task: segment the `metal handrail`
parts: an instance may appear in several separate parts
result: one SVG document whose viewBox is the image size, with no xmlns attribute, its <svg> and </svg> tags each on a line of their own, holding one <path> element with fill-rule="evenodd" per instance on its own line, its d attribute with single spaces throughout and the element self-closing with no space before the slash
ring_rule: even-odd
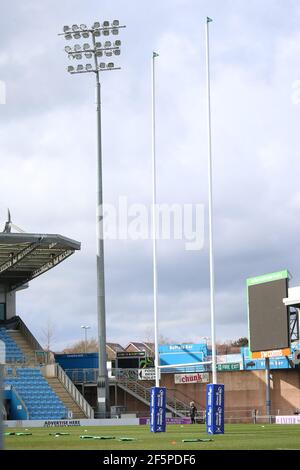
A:
<svg viewBox="0 0 300 470">
<path fill-rule="evenodd" d="M 133 380 L 127 377 L 123 377 L 120 379 L 118 379 L 119 382 L 124 384 L 124 386 L 128 388 L 138 395 L 146 400 L 150 403 L 150 389 L 142 385 L 135 380 Z M 171 398 L 167 397 L 167 404 L 177 412 L 184 413 L 188 413 L 190 408 L 188 404 L 183 402 L 175 397 Z"/>
<path fill-rule="evenodd" d="M 85 384 L 87 383 L 92 384 L 90 383 L 95 384 L 97 383 L 98 375 L 98 369 L 64 369 L 65 372 L 72 381 L 74 383 Z"/>
<path fill-rule="evenodd" d="M 17 317 L 17 322 L 19 329 L 23 335 L 27 340 L 32 347 L 34 351 L 43 351 L 43 349 L 42 347 L 36 339 L 23 321 L 20 317 Z"/>
<path fill-rule="evenodd" d="M 89 419 L 94 419 L 94 410 L 85 399 L 65 372 L 60 366 L 59 364 L 55 364 L 55 369 L 57 377 L 61 383 L 70 394 L 73 398 L 76 403 L 82 410 Z"/>
</svg>

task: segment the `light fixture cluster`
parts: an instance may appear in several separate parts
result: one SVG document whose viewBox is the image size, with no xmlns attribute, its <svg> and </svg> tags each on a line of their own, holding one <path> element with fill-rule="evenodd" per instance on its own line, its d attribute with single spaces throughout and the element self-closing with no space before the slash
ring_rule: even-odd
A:
<svg viewBox="0 0 300 470">
<path fill-rule="evenodd" d="M 84 24 L 68 26 L 63 26 L 63 33 L 59 34 L 64 36 L 66 40 L 75 39 L 88 38 L 92 38 L 92 45 L 86 42 L 82 44 L 75 44 L 72 48 L 69 44 L 65 46 L 65 51 L 67 54 L 69 59 L 75 59 L 79 60 L 86 59 L 94 59 L 95 65 L 89 64 L 84 65 L 80 64 L 76 66 L 71 65 L 67 67 L 68 72 L 72 74 L 77 73 L 92 72 L 96 72 L 108 70 L 114 70 L 118 69 L 112 61 L 107 64 L 103 62 L 99 62 L 99 60 L 116 56 L 120 56 L 121 52 L 121 41 L 117 39 L 113 41 L 103 38 L 101 43 L 97 37 L 102 36 L 115 35 L 119 34 L 119 28 L 125 28 L 125 26 L 120 26 L 119 20 L 113 20 L 112 22 L 106 21 L 102 23 L 96 22 L 90 27 L 88 27 Z"/>
<path fill-rule="evenodd" d="M 67 71 L 72 74 L 77 73 L 95 72 L 97 71 L 118 70 L 121 68 L 119 67 L 115 67 L 115 65 L 113 62 L 105 63 L 101 62 L 97 65 L 97 69 L 91 64 L 85 64 L 87 65 L 79 64 L 76 67 L 72 66 L 68 66 Z"/>
<path fill-rule="evenodd" d="M 94 22 L 94 24 L 90 27 L 84 24 L 74 24 L 71 26 L 67 25 L 63 27 L 63 34 L 67 40 L 83 38 L 88 38 L 92 33 L 95 37 L 104 36 L 109 36 L 110 34 L 115 35 L 119 35 L 119 29 L 126 26 L 121 26 L 119 20 L 113 20 L 112 22 L 106 21 L 102 23 L 98 22 Z"/>
<path fill-rule="evenodd" d="M 121 47 L 121 40 L 117 40 L 113 42 L 109 41 L 105 41 L 104 43 L 99 42 L 95 42 L 95 45 L 93 46 L 85 42 L 82 46 L 79 44 L 75 44 L 74 47 L 68 46 L 70 45 L 65 46 L 65 51 L 68 55 L 70 59 L 74 58 L 75 59 L 81 60 L 84 56 L 89 59 L 93 57 L 93 53 L 100 57 L 106 56 L 107 57 L 111 57 L 114 55 L 119 56 L 121 53 L 120 47 Z"/>
</svg>

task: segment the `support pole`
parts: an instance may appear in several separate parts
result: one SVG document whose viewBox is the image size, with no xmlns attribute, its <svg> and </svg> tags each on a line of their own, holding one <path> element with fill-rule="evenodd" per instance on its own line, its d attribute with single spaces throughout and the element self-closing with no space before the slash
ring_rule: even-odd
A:
<svg viewBox="0 0 300 470">
<path fill-rule="evenodd" d="M 271 404 L 270 385 L 270 360 L 271 359 L 267 358 L 265 360 L 265 370 L 266 390 L 266 414 L 268 418 L 269 423 L 271 424 Z"/>
<path fill-rule="evenodd" d="M 99 366 L 97 386 L 97 410 L 99 418 L 104 418 L 109 417 L 110 408 L 109 403 L 109 389 L 106 358 L 106 322 L 105 299 L 104 259 L 103 221 L 103 199 L 102 176 L 102 146 L 101 123 L 101 87 L 99 77 L 99 71 L 96 74 L 97 130 L 97 307 L 98 329 Z"/>
<path fill-rule="evenodd" d="M 211 100 L 210 77 L 210 51 L 209 28 L 209 23 L 213 21 L 207 17 L 206 26 L 206 62 L 207 68 L 207 108 L 208 130 L 208 178 L 209 200 L 209 249 L 210 271 L 210 298 L 211 320 L 211 333 L 212 355 L 212 383 L 217 385 L 216 350 L 215 320 L 215 297 L 214 274 L 214 250 L 213 227 L 213 195 L 212 172 L 212 144 L 211 121 Z"/>
<path fill-rule="evenodd" d="M 159 356 L 158 333 L 157 304 L 157 259 L 156 246 L 157 230 L 156 207 L 156 111 L 155 104 L 156 106 L 155 97 L 155 59 L 159 55 L 155 52 L 153 52 L 152 59 L 152 231 L 153 253 L 153 298 L 154 320 L 154 327 L 155 359 L 155 386 L 159 388 L 160 381 L 159 372 Z"/>
</svg>

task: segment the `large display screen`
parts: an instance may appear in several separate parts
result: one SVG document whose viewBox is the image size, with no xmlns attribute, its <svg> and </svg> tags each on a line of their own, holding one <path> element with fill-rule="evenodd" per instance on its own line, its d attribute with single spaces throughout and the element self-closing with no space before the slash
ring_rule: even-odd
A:
<svg viewBox="0 0 300 470">
<path fill-rule="evenodd" d="M 248 286 L 249 327 L 250 339 L 250 348 L 252 352 L 272 350 L 287 348 L 290 346 L 289 329 L 289 311 L 283 302 L 283 298 L 288 298 L 288 279 L 284 278 L 268 282 L 260 283 Z"/>
</svg>

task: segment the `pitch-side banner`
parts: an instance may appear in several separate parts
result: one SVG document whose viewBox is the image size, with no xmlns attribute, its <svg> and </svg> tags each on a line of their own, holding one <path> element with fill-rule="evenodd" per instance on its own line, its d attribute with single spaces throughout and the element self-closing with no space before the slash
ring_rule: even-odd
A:
<svg viewBox="0 0 300 470">
<path fill-rule="evenodd" d="M 278 424 L 285 424 L 283 425 L 290 424 L 294 425 L 296 424 L 300 425 L 300 415 L 291 415 L 287 416 L 276 416 L 276 420 L 275 423 Z"/>
<path fill-rule="evenodd" d="M 224 385 L 218 384 L 208 384 L 206 387 L 206 430 L 208 434 L 224 434 Z"/>
<path fill-rule="evenodd" d="M 150 406 L 150 432 L 166 432 L 166 387 L 151 387 Z"/>
</svg>

